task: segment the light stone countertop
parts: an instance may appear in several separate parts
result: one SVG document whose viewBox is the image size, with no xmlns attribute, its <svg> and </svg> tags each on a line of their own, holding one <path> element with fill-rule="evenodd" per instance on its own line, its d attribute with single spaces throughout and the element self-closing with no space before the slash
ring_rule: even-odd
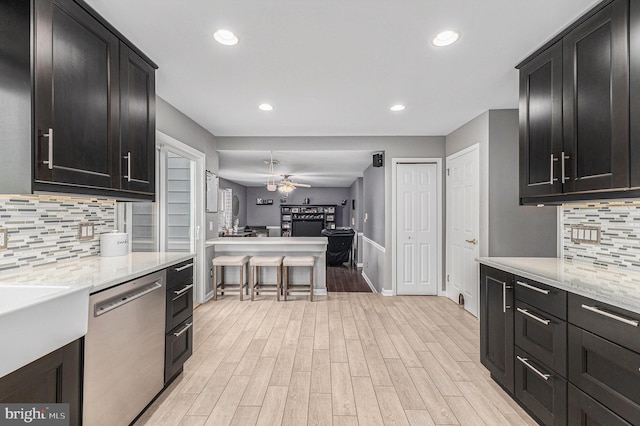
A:
<svg viewBox="0 0 640 426">
<path fill-rule="evenodd" d="M 598 267 L 585 262 L 570 261 L 559 258 L 487 257 L 478 258 L 479 263 L 499 269 L 522 277 L 530 279 L 570 292 L 640 314 L 640 272 L 621 268 L 610 268 Z"/>
<path fill-rule="evenodd" d="M 205 241 L 207 247 L 218 245 L 328 245 L 328 237 L 246 237 L 242 238 L 232 237 L 220 237 Z"/>
<path fill-rule="evenodd" d="M 60 261 L 54 264 L 35 268 L 21 268 L 3 271 L 0 275 L 0 285 L 14 285 L 18 284 L 33 285 L 62 285 L 74 287 L 81 287 L 90 286 L 92 293 L 129 281 L 160 270 L 193 257 L 194 253 L 176 252 L 135 252 L 125 256 L 109 257 L 92 256 L 83 258 Z"/>
</svg>

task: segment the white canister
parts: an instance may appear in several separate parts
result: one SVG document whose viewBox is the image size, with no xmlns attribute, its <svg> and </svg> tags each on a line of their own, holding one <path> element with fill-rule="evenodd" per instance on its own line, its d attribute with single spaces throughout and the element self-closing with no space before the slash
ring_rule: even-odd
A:
<svg viewBox="0 0 640 426">
<path fill-rule="evenodd" d="M 124 256 L 129 254 L 129 238 L 127 233 L 122 233 L 115 231 L 107 233 L 100 234 L 100 255 L 104 257 Z"/>
</svg>

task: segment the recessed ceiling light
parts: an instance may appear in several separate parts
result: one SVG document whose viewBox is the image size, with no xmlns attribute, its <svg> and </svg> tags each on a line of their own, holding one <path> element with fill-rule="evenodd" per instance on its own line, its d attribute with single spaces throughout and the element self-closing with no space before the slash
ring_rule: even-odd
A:
<svg viewBox="0 0 640 426">
<path fill-rule="evenodd" d="M 258 108 L 263 111 L 272 111 L 274 108 L 271 104 L 265 103 L 258 105 Z"/>
<path fill-rule="evenodd" d="M 224 29 L 218 29 L 213 35 L 215 40 L 219 43 L 223 45 L 229 46 L 236 45 L 239 40 L 237 36 L 232 32 L 228 30 Z"/>
<path fill-rule="evenodd" d="M 450 45 L 457 41 L 460 37 L 460 33 L 456 31 L 451 30 L 443 31 L 436 35 L 432 42 L 436 46 L 441 47 Z"/>
<path fill-rule="evenodd" d="M 406 106 L 401 104 L 397 104 L 390 107 L 390 110 L 396 112 L 405 110 Z"/>
</svg>

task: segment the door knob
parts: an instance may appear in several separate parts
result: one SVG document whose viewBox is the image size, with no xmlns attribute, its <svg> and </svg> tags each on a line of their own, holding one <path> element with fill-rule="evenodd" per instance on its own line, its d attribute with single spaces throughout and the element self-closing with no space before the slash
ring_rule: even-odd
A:
<svg viewBox="0 0 640 426">
<path fill-rule="evenodd" d="M 477 243 L 477 241 L 475 238 L 471 240 L 465 240 L 465 241 L 474 245 L 478 244 Z"/>
</svg>

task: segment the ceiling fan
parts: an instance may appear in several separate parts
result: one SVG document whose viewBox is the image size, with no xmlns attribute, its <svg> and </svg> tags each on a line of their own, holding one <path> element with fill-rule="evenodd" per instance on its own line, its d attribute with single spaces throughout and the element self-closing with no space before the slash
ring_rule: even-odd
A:
<svg viewBox="0 0 640 426">
<path fill-rule="evenodd" d="M 285 174 L 281 180 L 278 184 L 278 191 L 286 193 L 293 191 L 295 188 L 300 187 L 310 188 L 312 185 L 294 182 L 290 179 L 290 175 Z"/>
<path fill-rule="evenodd" d="M 276 183 L 276 175 L 273 167 L 280 164 L 278 160 L 274 160 L 272 152 L 271 151 L 270 159 L 263 162 L 269 165 L 269 174 L 267 178 L 266 185 L 266 189 L 271 192 L 278 190 L 284 193 L 288 193 L 292 191 L 297 187 L 311 187 L 311 185 L 294 182 L 290 179 L 290 175 L 288 174 L 282 175 L 280 182 Z"/>
</svg>

